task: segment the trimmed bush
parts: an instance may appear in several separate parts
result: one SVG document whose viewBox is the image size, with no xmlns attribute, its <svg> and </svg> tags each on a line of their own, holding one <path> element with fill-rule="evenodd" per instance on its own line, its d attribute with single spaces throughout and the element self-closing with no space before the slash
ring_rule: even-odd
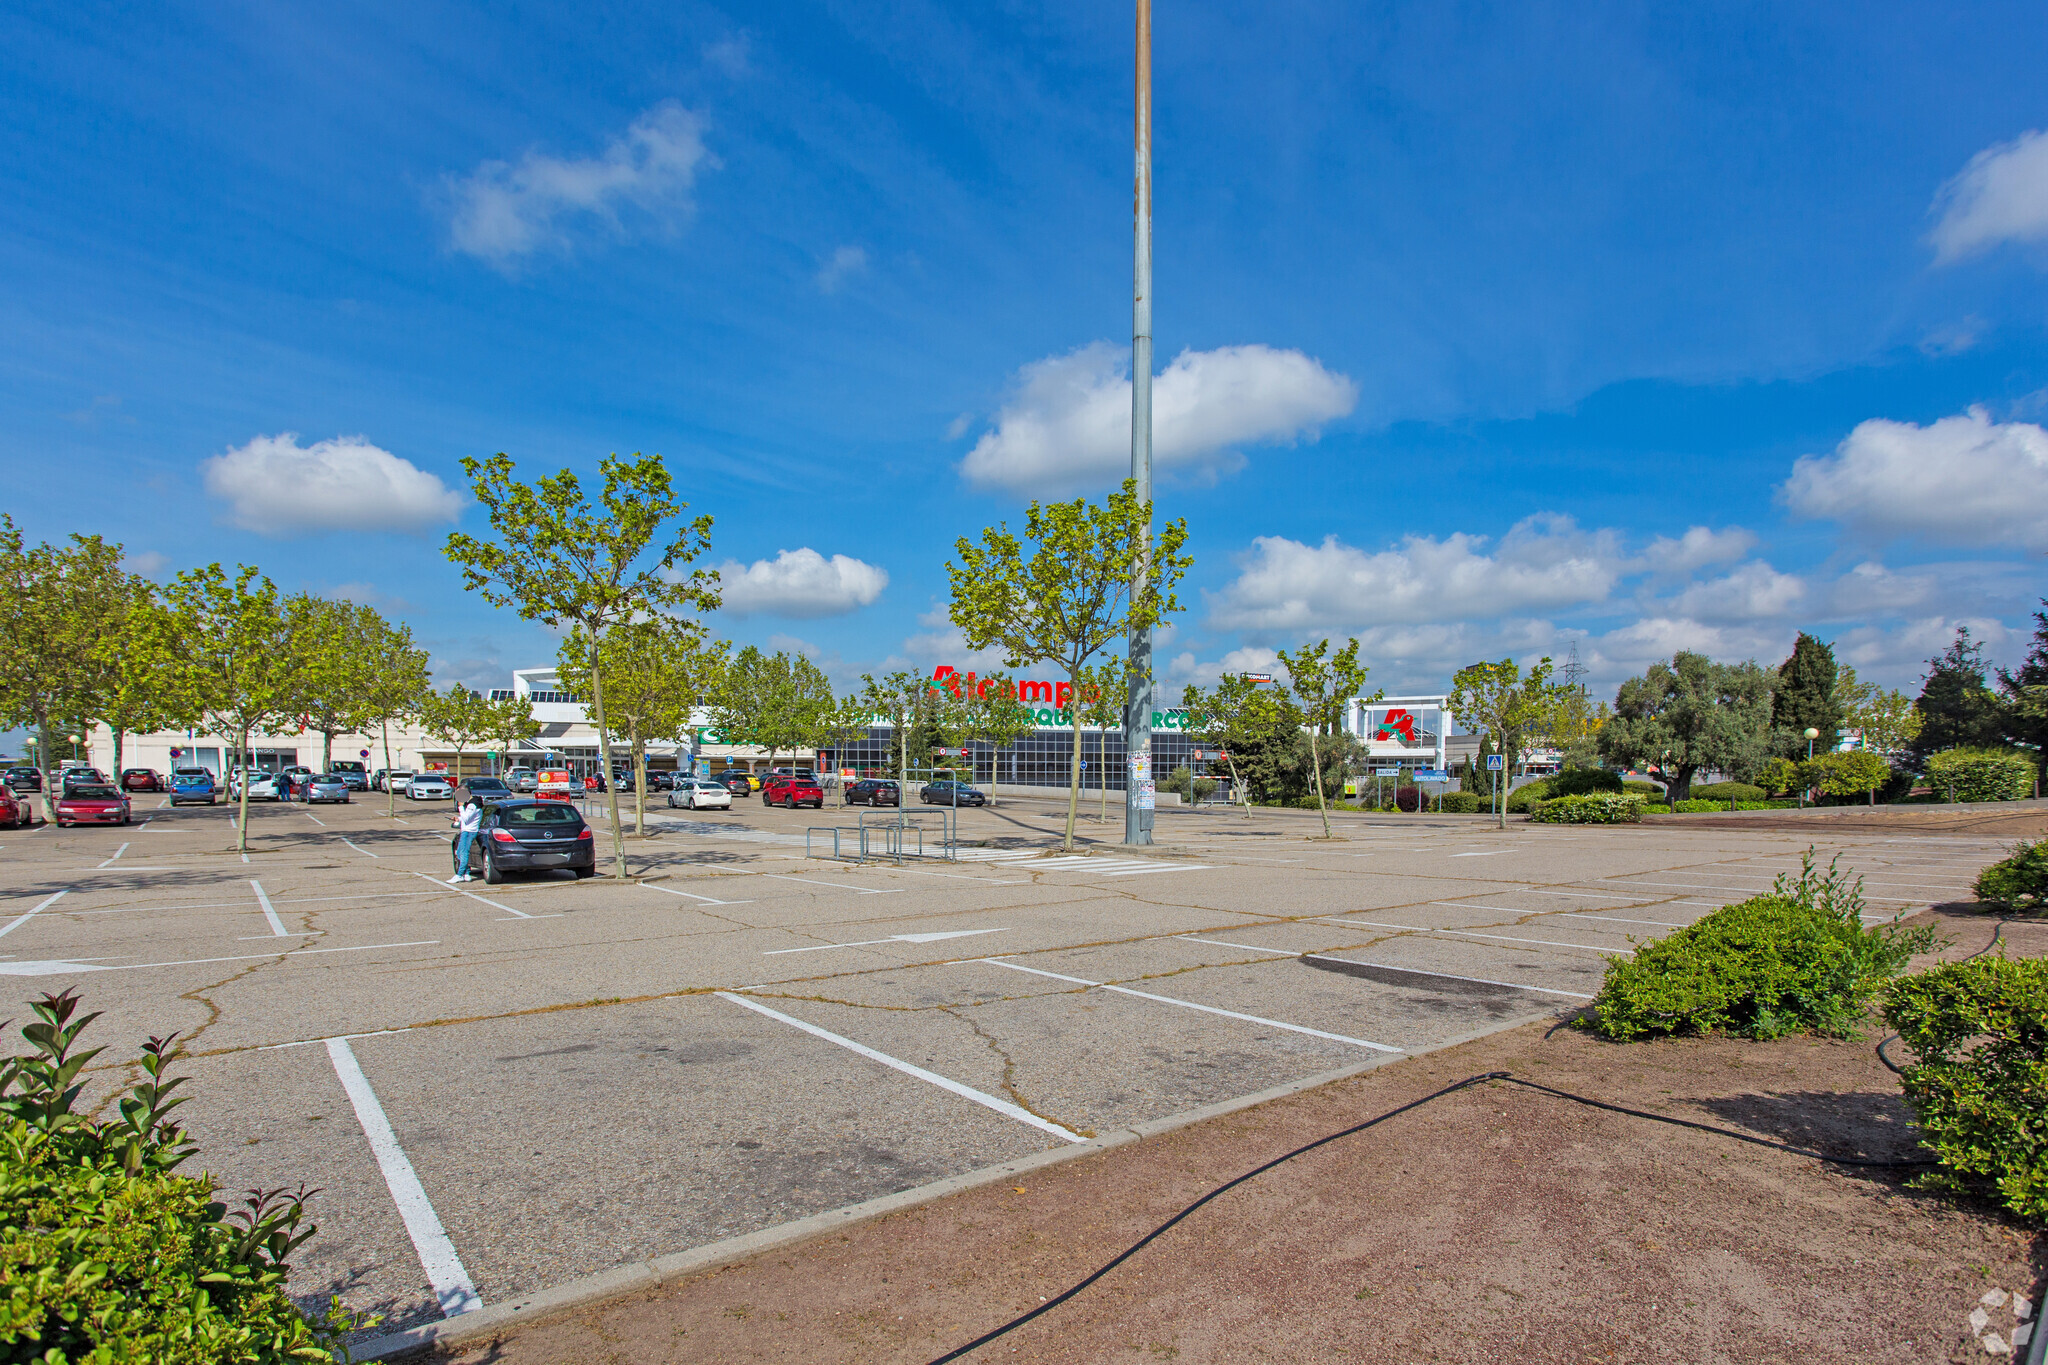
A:
<svg viewBox="0 0 2048 1365">
<path fill-rule="evenodd" d="M 1541 779 L 1525 784 L 1508 793 L 1505 802 L 1505 810 L 1510 814 L 1529 813 L 1535 805 L 1551 796 L 1550 779 Z"/>
<path fill-rule="evenodd" d="M 1664 938 L 1642 944 L 1632 958 L 1611 961 L 1587 1027 L 1611 1041 L 1629 1041 L 1660 1035 L 1723 1032 L 1751 1038 L 1773 1038 L 1804 1031 L 1847 1037 L 1888 978 L 1898 975 L 1913 955 L 1934 945 L 1932 928 L 1863 927 L 1861 883 L 1831 865 L 1825 874 L 1817 874 L 1810 849 L 1797 882 L 1781 874 L 1770 894 L 1725 907 Z"/>
<path fill-rule="evenodd" d="M 1760 802 L 1766 799 L 1767 794 L 1762 788 L 1744 783 L 1730 781 L 1693 786 L 1689 791 L 1692 799 L 1725 804 L 1732 799 L 1737 802 Z"/>
<path fill-rule="evenodd" d="M 1620 793 L 1623 789 L 1621 777 L 1613 772 L 1601 769 L 1569 769 L 1556 774 L 1546 780 L 1547 794 L 1552 797 L 1574 796 L 1600 792 Z"/>
<path fill-rule="evenodd" d="M 1412 785 L 1405 785 L 1397 788 L 1394 795 L 1394 803 L 1398 810 L 1407 813 L 1416 813 L 1420 808 L 1424 798 L 1419 788 Z"/>
<path fill-rule="evenodd" d="M 194 1146 L 168 1114 L 184 1100 L 171 1094 L 182 1082 L 163 1073 L 176 1054 L 172 1039 L 152 1039 L 135 1064 L 145 1076 L 116 1107 L 119 1117 L 101 1122 L 72 1111 L 82 1089 L 75 1076 L 102 1049 L 73 1050 L 79 1033 L 97 1014 L 73 1020 L 78 998 L 69 991 L 31 1003 L 38 1020 L 21 1030 L 35 1051 L 0 1062 L 0 1345 L 6 1360 L 101 1365 L 154 1362 L 183 1365 L 272 1365 L 347 1359 L 339 1337 L 372 1321 L 353 1319 L 333 1300 L 325 1322 L 317 1327 L 303 1319 L 286 1290 L 286 1256 L 315 1231 L 301 1227 L 306 1192 L 253 1191 L 236 1211 L 215 1200 L 212 1179 L 175 1174 Z"/>
<path fill-rule="evenodd" d="M 1485 808 L 1481 797 L 1475 794 L 1466 792 L 1454 792 L 1445 794 L 1442 798 L 1441 810 L 1445 813 L 1472 814 L 1478 813 Z"/>
<path fill-rule="evenodd" d="M 1643 803 L 1640 798 L 1631 794 L 1604 792 L 1575 796 L 1558 797 L 1540 802 L 1530 814 L 1530 821 L 1544 823 L 1601 824 L 1634 823 L 1640 821 Z"/>
<path fill-rule="evenodd" d="M 1973 889 L 1979 901 L 2027 914 L 2039 913 L 2048 906 L 2048 838 L 2034 843 L 2022 842 L 2013 847 L 2008 857 L 1983 869 L 1976 878 Z"/>
<path fill-rule="evenodd" d="M 1941 1161 L 1945 1183 L 1987 1195 L 2017 1216 L 2048 1222 L 2048 1064 L 2048 959 L 2013 961 L 1997 956 L 1945 964 L 1893 983 L 1886 996 L 1885 1019 L 1920 1060 L 1901 1075 L 1904 1094 L 1922 1128 L 1923 1141 Z"/>
<path fill-rule="evenodd" d="M 1800 786 L 1799 765 L 1786 757 L 1774 757 L 1765 761 L 1756 775 L 1757 783 L 1771 793 L 1786 793 L 1794 791 Z"/>
<path fill-rule="evenodd" d="M 1804 786 L 1814 788 L 1826 795 L 1840 799 L 1860 798 L 1874 803 L 1874 792 L 1887 784 L 1892 774 L 1888 761 L 1879 755 L 1865 751 L 1822 753 L 1798 768 L 1798 779 Z"/>
<path fill-rule="evenodd" d="M 2032 760 L 2017 752 L 1982 749 L 1957 748 L 1934 754 L 1926 761 L 1925 778 L 1937 800 L 1946 800 L 1952 789 L 1957 802 L 1979 802 L 2023 799 L 2032 796 L 2036 770 Z"/>
<path fill-rule="evenodd" d="M 1728 813 L 1729 803 L 1724 798 L 1720 800 L 1688 800 L 1677 803 L 1675 809 L 1677 813 Z M 1790 800 L 1750 801 L 1742 800 L 1735 803 L 1736 811 L 1755 810 L 1784 809 L 1796 807 L 1798 802 Z M 1663 810 L 1670 811 L 1672 807 L 1659 807 Z"/>
<path fill-rule="evenodd" d="M 1623 783 L 1622 791 L 1635 794 L 1652 801 L 1661 801 L 1666 795 L 1665 788 L 1658 784 L 1645 781 L 1628 781 Z"/>
</svg>

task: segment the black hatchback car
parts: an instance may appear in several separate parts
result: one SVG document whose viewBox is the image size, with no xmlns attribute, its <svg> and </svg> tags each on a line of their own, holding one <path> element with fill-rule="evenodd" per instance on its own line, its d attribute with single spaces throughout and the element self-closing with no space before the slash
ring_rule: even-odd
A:
<svg viewBox="0 0 2048 1365">
<path fill-rule="evenodd" d="M 42 791 L 43 781 L 41 772 L 32 766 L 22 765 L 7 770 L 6 781 L 8 786 L 17 791 Z"/>
<path fill-rule="evenodd" d="M 488 804 L 470 855 L 469 872 L 475 876 L 479 868 L 486 883 L 501 884 L 508 873 L 548 871 L 567 867 L 579 880 L 593 875 L 595 868 L 595 843 L 592 829 L 573 806 L 565 802 L 518 799 Z"/>
<path fill-rule="evenodd" d="M 983 806 L 987 804 L 987 798 L 983 793 L 966 783 L 942 779 L 925 784 L 920 791 L 920 800 L 925 803 L 959 806 Z"/>
<path fill-rule="evenodd" d="M 901 794 L 899 785 L 895 780 L 869 778 L 850 784 L 845 790 L 845 801 L 849 804 L 865 804 L 873 806 L 901 806 Z"/>
</svg>

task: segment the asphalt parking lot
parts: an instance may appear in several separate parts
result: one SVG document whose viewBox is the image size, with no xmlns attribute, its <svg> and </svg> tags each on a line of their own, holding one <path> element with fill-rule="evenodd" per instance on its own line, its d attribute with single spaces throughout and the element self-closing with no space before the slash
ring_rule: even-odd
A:
<svg viewBox="0 0 2048 1365">
<path fill-rule="evenodd" d="M 1489 826 L 1477 817 L 1343 817 L 1340 842 L 1319 842 L 1313 814 L 1160 811 L 1157 853 L 1055 854 L 1056 806 L 1028 800 L 960 814 L 961 861 L 857 864 L 805 858 L 804 827 L 854 822 L 839 811 L 651 812 L 651 838 L 629 842 L 634 884 L 567 878 L 449 887 L 446 807 L 400 803 L 393 821 L 379 796 L 346 807 L 256 806 L 247 861 L 232 849 L 231 807 L 163 809 L 144 796 L 133 827 L 0 832 L 0 975 L 15 978 L 16 1001 L 74 985 L 103 1016 L 86 1037 L 110 1048 L 92 1076 L 100 1092 L 130 1076 L 120 1064 L 148 1034 L 183 1033 L 197 1161 L 231 1189 L 312 1184 L 319 1233 L 296 1257 L 295 1287 L 310 1304 L 334 1294 L 387 1315 L 381 1333 L 515 1298 L 625 1262 L 683 1250 L 1322 1073 L 1384 1060 L 1584 1003 L 1610 958 L 1794 871 L 1809 840 L 1863 874 L 1873 919 L 1965 897 L 1972 873 L 2001 852 L 1994 838 L 1855 831 Z M 1083 834 L 1107 842 L 1121 829 L 1087 821 Z"/>
</svg>

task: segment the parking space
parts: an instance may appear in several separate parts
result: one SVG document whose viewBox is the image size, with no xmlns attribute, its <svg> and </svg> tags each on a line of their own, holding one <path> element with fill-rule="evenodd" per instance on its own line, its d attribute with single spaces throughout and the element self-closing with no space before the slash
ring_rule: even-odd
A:
<svg viewBox="0 0 2048 1365">
<path fill-rule="evenodd" d="M 315 810 L 267 805 L 252 809 L 246 862 L 225 808 L 142 809 L 135 827 L 0 835 L 0 970 L 22 997 L 73 985 L 104 1015 L 91 1034 L 116 1064 L 147 1034 L 183 1032 L 201 1162 L 230 1189 L 313 1183 L 320 1233 L 300 1254 L 299 1291 L 386 1312 L 386 1330 L 518 1296 L 631 1259 L 681 1250 L 1336 1069 L 1393 1060 L 1454 1038 L 1583 1004 L 1609 961 L 1797 868 L 1807 839 L 1785 831 L 1490 829 L 1474 819 L 1346 820 L 1342 841 L 1321 842 L 1313 817 L 1161 811 L 1159 850 L 1054 852 L 1057 808 L 1023 801 L 961 814 L 961 860 L 857 864 L 804 858 L 804 829 L 818 813 L 743 810 L 719 819 L 650 812 L 650 838 L 627 841 L 635 881 L 537 879 L 449 886 L 445 812 L 378 801 Z M 1816 851 L 1862 873 L 1874 919 L 1957 897 L 2000 846 L 1986 839 L 1825 834 Z M 125 1075 L 114 1063 L 92 1073 L 105 1086 Z"/>
</svg>

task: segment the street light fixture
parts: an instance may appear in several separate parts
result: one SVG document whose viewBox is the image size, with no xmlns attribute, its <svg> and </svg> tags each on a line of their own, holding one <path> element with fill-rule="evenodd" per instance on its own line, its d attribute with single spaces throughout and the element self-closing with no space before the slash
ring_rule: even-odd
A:
<svg viewBox="0 0 2048 1365">
<path fill-rule="evenodd" d="M 1808 743 L 1808 763 L 1812 761 L 1814 744 L 1820 733 L 1816 727 L 1809 727 L 1804 730 L 1804 736 Z M 1802 810 L 1807 789 L 1803 783 L 1800 789 L 1800 805 Z"/>
<path fill-rule="evenodd" d="M 78 746 L 80 742 L 80 736 L 74 733 L 68 736 L 69 741 L 73 747 L 73 756 L 74 760 L 79 759 Z"/>
</svg>

